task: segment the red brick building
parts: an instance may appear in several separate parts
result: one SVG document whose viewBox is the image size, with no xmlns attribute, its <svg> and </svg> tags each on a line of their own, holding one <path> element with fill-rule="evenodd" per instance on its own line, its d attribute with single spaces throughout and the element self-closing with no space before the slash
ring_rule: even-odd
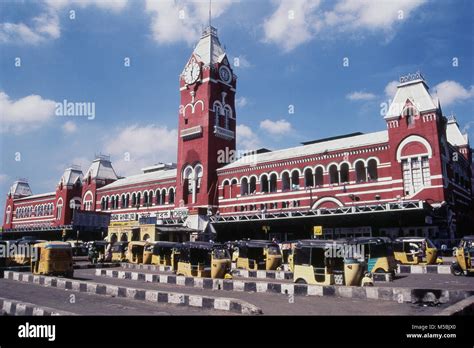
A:
<svg viewBox="0 0 474 348">
<path fill-rule="evenodd" d="M 388 129 L 368 134 L 356 133 L 308 142 L 293 148 L 271 151 L 263 148 L 232 161 L 236 146 L 236 118 L 235 98 L 237 78 L 213 27 L 209 27 L 204 32 L 180 76 L 179 89 L 181 100 L 178 116 L 178 146 L 177 163 L 159 164 L 142 169 L 143 173 L 124 178 L 118 177 L 108 156 L 98 156 L 84 175 L 79 168 L 67 168 L 58 183 L 55 192 L 33 195 L 27 182 L 21 179 L 14 183 L 7 195 L 3 227 L 6 234 L 27 230 L 32 231 L 75 229 L 74 211 L 109 213 L 112 221 L 125 221 L 151 217 L 155 223 L 181 223 L 203 231 L 218 232 L 218 239 L 234 239 L 246 236 L 287 239 L 311 236 L 313 226 L 322 225 L 327 236 L 366 235 L 428 235 L 434 238 L 453 239 L 469 232 L 473 222 L 472 152 L 466 135 L 462 134 L 455 119 L 444 116 L 439 102 L 431 97 L 428 86 L 420 74 L 403 77 L 385 117 Z"/>
</svg>

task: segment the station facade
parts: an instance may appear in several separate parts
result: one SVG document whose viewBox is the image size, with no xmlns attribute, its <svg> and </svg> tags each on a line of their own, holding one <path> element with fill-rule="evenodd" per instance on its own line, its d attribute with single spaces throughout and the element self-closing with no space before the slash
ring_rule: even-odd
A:
<svg viewBox="0 0 474 348">
<path fill-rule="evenodd" d="M 440 102 L 432 98 L 426 82 L 419 73 L 402 78 L 385 117 L 386 130 L 366 134 L 355 133 L 303 143 L 296 147 L 274 151 L 259 149 L 233 160 L 236 149 L 236 110 L 235 99 L 237 78 L 214 28 L 207 27 L 179 77 L 179 91 L 181 98 L 178 115 L 177 163 L 161 163 L 142 169 L 142 173 L 126 177 L 118 177 L 108 156 L 98 156 L 84 174 L 79 167 L 66 168 L 53 193 L 33 194 L 26 179 L 16 180 L 7 194 L 2 234 L 12 236 L 22 233 L 60 231 L 74 234 L 76 230 L 92 231 L 112 226 L 128 225 L 132 231 L 138 224 L 155 225 L 157 240 L 167 229 L 172 235 L 173 227 L 179 226 L 212 239 L 230 240 L 246 237 L 288 239 L 311 237 L 317 226 L 322 226 L 324 237 L 344 237 L 354 235 L 422 235 L 437 239 L 452 240 L 471 233 L 474 221 L 472 152 L 467 136 L 461 132 L 455 118 L 443 115 Z M 166 240 L 186 240 L 182 229 L 176 229 L 179 236 L 167 235 Z"/>
</svg>

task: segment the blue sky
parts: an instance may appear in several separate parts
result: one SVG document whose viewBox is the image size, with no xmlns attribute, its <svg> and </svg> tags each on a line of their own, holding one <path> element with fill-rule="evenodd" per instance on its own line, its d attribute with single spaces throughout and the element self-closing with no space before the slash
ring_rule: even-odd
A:
<svg viewBox="0 0 474 348">
<path fill-rule="evenodd" d="M 79 164 L 85 172 L 95 153 L 110 154 L 119 175 L 127 175 L 140 172 L 140 168 L 161 161 L 176 161 L 176 131 L 179 101 L 178 78 L 207 19 L 207 1 L 141 1 L 53 0 L 16 2 L 6 0 L 0 4 L 0 190 L 4 195 L 16 177 L 27 177 L 34 193 L 53 191 L 64 169 L 70 164 Z M 238 75 L 238 148 L 265 147 L 275 149 L 297 145 L 304 141 L 358 131 L 369 132 L 385 129 L 380 103 L 388 102 L 399 75 L 421 71 L 431 88 L 431 92 L 439 97 L 445 114 L 455 114 L 460 125 L 474 140 L 473 23 L 474 4 L 470 0 L 450 1 L 401 0 L 391 1 L 340 0 L 336 1 L 298 0 L 294 1 L 220 0 L 213 4 L 213 23 L 231 59 L 238 57 L 241 65 L 233 70 Z M 95 118 L 54 115 L 54 104 L 64 100 L 76 102 L 95 102 Z M 131 67 L 124 67 L 125 57 L 130 57 Z M 343 67 L 343 58 L 348 58 L 349 66 Z M 130 161 L 124 161 L 124 153 L 130 154 Z M 15 66 L 17 57 L 21 59 L 21 66 Z M 294 106 L 294 113 L 288 113 L 290 104 Z M 459 65 L 452 66 L 455 57 Z M 70 19 L 72 9 L 76 18 Z"/>
</svg>

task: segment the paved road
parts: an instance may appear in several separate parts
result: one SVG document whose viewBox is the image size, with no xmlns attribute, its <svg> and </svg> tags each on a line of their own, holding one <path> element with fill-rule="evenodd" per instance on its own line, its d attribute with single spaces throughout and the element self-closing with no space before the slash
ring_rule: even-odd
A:
<svg viewBox="0 0 474 348">
<path fill-rule="evenodd" d="M 423 288 L 458 290 L 474 290 L 474 276 L 456 276 L 449 274 L 398 274 L 393 282 L 376 282 L 375 285 L 380 286 L 406 287 Z"/>
<path fill-rule="evenodd" d="M 38 305 L 70 312 L 81 315 L 229 315 L 230 313 L 222 311 L 200 309 L 168 304 L 158 304 L 141 301 L 131 300 L 120 298 L 68 291 L 5 279 L 0 279 L 0 295 L 4 298 L 32 303 Z M 71 294 L 75 296 L 75 303 L 69 303 Z"/>
<path fill-rule="evenodd" d="M 75 278 L 102 283 L 134 287 L 144 289 L 162 290 L 176 292 L 191 294 L 197 294 L 218 297 L 227 297 L 240 299 L 253 304 L 261 308 L 264 314 L 273 315 L 383 315 L 431 315 L 438 312 L 446 307 L 424 307 L 408 304 L 401 304 L 391 301 L 361 300 L 356 300 L 344 298 L 326 297 L 294 297 L 294 303 L 290 303 L 289 298 L 282 294 L 268 294 L 218 290 L 211 290 L 157 283 L 150 283 L 125 279 L 118 279 L 99 276 L 95 276 L 95 270 L 90 269 L 88 270 L 79 270 L 75 271 Z"/>
</svg>

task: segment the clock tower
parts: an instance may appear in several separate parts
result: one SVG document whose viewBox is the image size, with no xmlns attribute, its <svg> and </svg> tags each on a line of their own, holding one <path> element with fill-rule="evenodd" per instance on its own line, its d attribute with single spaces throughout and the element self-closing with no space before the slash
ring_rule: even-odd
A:
<svg viewBox="0 0 474 348">
<path fill-rule="evenodd" d="M 177 206 L 216 208 L 218 203 L 217 169 L 227 163 L 219 163 L 220 153 L 232 153 L 236 147 L 236 120 L 235 105 L 236 77 L 233 72 L 225 51 L 219 41 L 216 28 L 208 26 L 203 32 L 201 37 L 180 76 L 180 96 L 181 102 L 179 108 L 178 134 L 177 177 L 176 202 Z"/>
</svg>

